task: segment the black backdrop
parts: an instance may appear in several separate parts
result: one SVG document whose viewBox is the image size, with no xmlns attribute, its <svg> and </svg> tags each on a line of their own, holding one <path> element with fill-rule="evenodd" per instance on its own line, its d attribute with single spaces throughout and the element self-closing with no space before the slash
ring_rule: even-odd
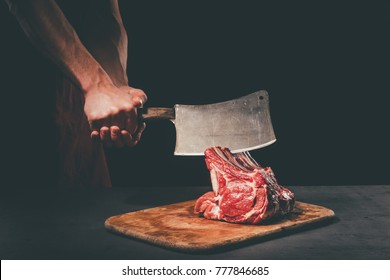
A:
<svg viewBox="0 0 390 280">
<path fill-rule="evenodd" d="M 227 100 L 265 88 L 270 94 L 271 115 L 277 138 L 276 144 L 251 153 L 260 164 L 271 166 L 282 184 L 299 185 L 390 184 L 389 162 L 390 150 L 388 96 L 390 92 L 389 50 L 390 6 L 385 3 L 347 4 L 340 1 L 319 3 L 314 1 L 278 3 L 269 1 L 120 1 L 122 14 L 129 37 L 129 79 L 131 85 L 145 90 L 149 97 L 148 106 L 172 106 L 176 103 L 189 104 L 201 104 Z M 5 3 L 1 2 L 1 41 L 2 143 L 3 179 L 19 185 L 48 185 L 56 175 L 53 154 L 47 151 L 54 148 L 55 136 L 51 129 L 49 92 L 54 87 L 55 71 L 51 64 L 32 48 L 14 19 L 8 12 Z M 109 150 L 108 155 L 113 181 L 116 186 L 144 185 L 148 186 L 209 185 L 208 173 L 201 157 L 173 157 L 175 133 L 173 125 L 167 122 L 150 123 L 139 146 L 131 150 Z"/>
</svg>

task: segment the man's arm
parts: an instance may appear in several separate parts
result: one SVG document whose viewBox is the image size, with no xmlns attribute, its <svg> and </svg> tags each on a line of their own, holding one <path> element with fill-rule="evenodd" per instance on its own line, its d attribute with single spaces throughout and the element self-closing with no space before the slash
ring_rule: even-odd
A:
<svg viewBox="0 0 390 280">
<path fill-rule="evenodd" d="M 126 86 L 120 87 L 115 86 L 109 76 L 83 45 L 75 31 L 54 0 L 6 0 L 12 13 L 14 14 L 25 33 L 30 40 L 37 48 L 41 52 L 51 60 L 80 87 L 85 96 L 85 112 L 93 132 L 91 136 L 95 137 L 99 136 L 103 142 L 109 143 L 111 140 L 115 142 L 120 135 L 124 138 L 125 143 L 132 144 L 132 134 L 136 132 L 137 124 L 136 108 L 146 102 L 146 96 L 143 91 Z"/>
</svg>

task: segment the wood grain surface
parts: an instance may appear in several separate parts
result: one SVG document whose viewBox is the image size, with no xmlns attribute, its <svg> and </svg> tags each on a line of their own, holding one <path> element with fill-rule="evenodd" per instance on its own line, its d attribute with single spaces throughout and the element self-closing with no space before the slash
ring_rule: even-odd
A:
<svg viewBox="0 0 390 280">
<path fill-rule="evenodd" d="M 335 215 L 333 211 L 321 206 L 299 202 L 297 202 L 293 212 L 281 218 L 271 220 L 259 225 L 255 225 L 235 224 L 219 221 L 208 220 L 193 213 L 193 209 L 195 200 L 183 202 L 137 211 L 110 217 L 105 222 L 105 227 L 110 231 L 172 249 L 189 252 L 214 250 L 229 246 L 242 244 L 248 241 L 256 242 L 262 239 L 274 236 L 278 233 L 289 230 L 333 217 Z"/>
</svg>

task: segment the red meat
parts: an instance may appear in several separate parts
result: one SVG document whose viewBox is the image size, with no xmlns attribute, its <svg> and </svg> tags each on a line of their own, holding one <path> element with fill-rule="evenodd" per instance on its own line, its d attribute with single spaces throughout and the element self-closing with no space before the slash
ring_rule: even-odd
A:
<svg viewBox="0 0 390 280">
<path fill-rule="evenodd" d="M 235 223 L 240 223 L 257 224 L 269 218 L 286 214 L 294 209 L 294 193 L 278 184 L 270 167 L 263 168 L 252 158 L 248 152 L 232 154 L 228 148 L 212 147 L 205 151 L 205 158 L 207 167 L 210 171 L 210 175 L 213 189 L 213 191 L 205 194 L 196 201 L 194 212 L 208 219 L 219 220 Z"/>
</svg>

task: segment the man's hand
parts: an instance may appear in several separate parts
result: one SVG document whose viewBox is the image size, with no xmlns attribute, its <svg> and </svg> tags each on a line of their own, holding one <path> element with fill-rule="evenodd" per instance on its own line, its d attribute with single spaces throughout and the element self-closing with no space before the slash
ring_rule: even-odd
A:
<svg viewBox="0 0 390 280">
<path fill-rule="evenodd" d="M 127 84 L 126 67 L 127 54 L 125 50 L 127 46 L 127 39 L 120 15 L 117 1 L 108 1 L 111 9 L 106 9 L 107 14 L 99 15 L 98 23 L 103 24 L 106 16 L 110 25 L 114 24 L 120 37 L 116 34 L 106 38 L 111 41 L 109 49 L 114 53 L 106 53 L 106 43 L 102 48 L 104 55 L 100 55 L 96 47 L 94 57 L 83 44 L 72 26 L 63 13 L 60 7 L 55 0 L 28 1 L 12 0 L 7 0 L 11 13 L 15 15 L 27 36 L 36 47 L 55 64 L 78 86 L 85 96 L 85 103 L 84 110 L 92 130 L 91 139 L 99 139 L 108 146 L 114 145 L 120 147 L 125 145 L 133 146 L 138 142 L 144 128 L 144 124 L 138 125 L 136 108 L 142 106 L 148 99 L 143 91 L 126 86 L 114 86 L 121 84 Z M 115 53 L 122 60 L 116 64 L 106 62 L 108 56 L 112 62 L 111 56 L 116 57 Z M 105 72 L 103 65 L 108 69 L 116 71 Z M 122 80 L 118 77 L 122 74 Z"/>
<path fill-rule="evenodd" d="M 135 146 L 139 141 L 142 133 L 145 128 L 145 123 L 138 124 L 137 112 L 137 108 L 142 107 L 147 100 L 147 96 L 142 90 L 133 88 L 126 86 L 117 87 L 111 84 L 105 85 L 101 84 L 85 91 L 85 101 L 84 110 L 92 131 L 91 136 L 92 140 L 100 140 L 108 147 L 114 146 L 118 147 L 129 146 Z"/>
</svg>

